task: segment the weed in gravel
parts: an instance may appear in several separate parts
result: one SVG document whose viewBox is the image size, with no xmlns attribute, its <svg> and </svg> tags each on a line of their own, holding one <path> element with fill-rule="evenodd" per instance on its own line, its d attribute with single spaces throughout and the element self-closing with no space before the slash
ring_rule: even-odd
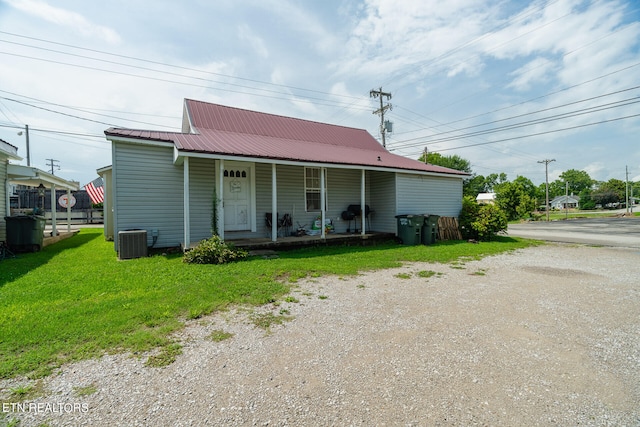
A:
<svg viewBox="0 0 640 427">
<path fill-rule="evenodd" d="M 24 386 L 20 386 L 10 389 L 10 402 L 18 402 L 28 400 L 32 400 L 43 395 L 44 395 L 44 387 L 42 381 L 36 381 L 35 383 Z"/>
<path fill-rule="evenodd" d="M 365 285 L 363 284 L 359 284 L 358 283 L 357 288 L 361 289 L 365 289 Z"/>
<path fill-rule="evenodd" d="M 280 309 L 279 314 L 282 315 L 288 315 L 290 314 L 290 310 L 286 309 L 282 308 L 284 309 Z"/>
<path fill-rule="evenodd" d="M 209 335 L 209 339 L 210 339 L 215 342 L 220 342 L 233 337 L 235 335 L 234 334 L 220 330 L 215 330 Z"/>
<path fill-rule="evenodd" d="M 450 264 L 450 268 L 455 269 L 466 269 L 465 264 L 462 262 L 458 261 L 455 261 Z"/>
<path fill-rule="evenodd" d="M 250 317 L 251 321 L 254 325 L 256 327 L 263 329 L 269 333 L 272 325 L 281 325 L 285 322 L 293 319 L 293 317 L 281 314 L 276 315 L 271 312 L 265 313 L 253 313 Z"/>
<path fill-rule="evenodd" d="M 328 299 L 328 296 L 324 295 L 318 295 L 318 298 L 322 300 Z"/>
<path fill-rule="evenodd" d="M 75 397 L 82 397 L 91 395 L 97 392 L 97 388 L 95 384 L 91 384 L 91 385 L 83 387 L 75 387 L 73 388 L 74 392 Z"/>
<path fill-rule="evenodd" d="M 296 298 L 292 296 L 288 296 L 285 298 L 285 302 L 292 303 L 299 303 L 299 300 Z"/>
<path fill-rule="evenodd" d="M 437 274 L 435 271 L 429 270 L 418 271 L 417 275 L 422 278 L 428 278 L 432 277 Z"/>
<path fill-rule="evenodd" d="M 485 276 L 486 274 L 486 270 L 482 269 L 479 270 L 472 273 L 470 274 L 472 275 L 481 276 Z"/>
<path fill-rule="evenodd" d="M 161 348 L 159 354 L 150 356 L 144 366 L 151 367 L 162 367 L 167 366 L 174 362 L 178 356 L 182 354 L 182 345 L 175 343 L 171 343 Z"/>
<path fill-rule="evenodd" d="M 395 275 L 394 276 L 394 277 L 402 279 L 409 279 L 411 278 L 411 274 L 409 273 L 399 273 Z"/>
<path fill-rule="evenodd" d="M 0 426 L 13 427 L 19 427 L 20 421 L 19 419 L 15 418 L 13 418 L 7 419 L 3 413 L 0 413 Z"/>
</svg>

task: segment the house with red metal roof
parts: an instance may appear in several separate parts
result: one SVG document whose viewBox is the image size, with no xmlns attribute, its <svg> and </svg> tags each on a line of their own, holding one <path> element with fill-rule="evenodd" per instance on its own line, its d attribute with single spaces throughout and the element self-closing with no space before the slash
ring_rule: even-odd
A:
<svg viewBox="0 0 640 427">
<path fill-rule="evenodd" d="M 157 247 L 189 246 L 212 235 L 214 219 L 218 234 L 225 239 L 268 237 L 274 242 L 283 236 L 282 226 L 304 226 L 311 231 L 317 223 L 331 226 L 317 226 L 317 238 L 326 238 L 326 232 L 366 234 L 371 231 L 397 233 L 396 214 L 423 213 L 457 217 L 461 209 L 463 172 L 421 162 L 391 153 L 365 130 L 252 111 L 187 99 L 184 104 L 182 133 L 114 128 L 105 131 L 106 137 L 112 144 L 112 167 L 107 181 L 113 188 L 109 189 L 114 235 L 124 230 L 143 229 L 148 231 L 148 244 Z"/>
</svg>

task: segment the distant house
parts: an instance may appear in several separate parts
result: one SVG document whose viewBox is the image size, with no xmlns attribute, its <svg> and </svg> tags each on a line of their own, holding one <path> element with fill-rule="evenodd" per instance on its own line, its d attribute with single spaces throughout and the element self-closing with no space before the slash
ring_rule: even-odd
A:
<svg viewBox="0 0 640 427">
<path fill-rule="evenodd" d="M 182 132 L 167 132 L 113 128 L 105 130 L 106 138 L 112 142 L 112 165 L 99 171 L 105 179 L 106 206 L 113 212 L 111 219 L 108 211 L 104 221 L 113 225 L 113 235 L 128 229 L 146 229 L 149 243 L 159 247 L 188 246 L 211 235 L 213 218 L 217 218 L 217 233 L 225 239 L 268 237 L 275 242 L 279 237 L 276 219 L 288 214 L 294 226 L 332 221 L 335 232 L 344 232 L 355 227 L 342 214 L 350 205 L 369 206 L 371 213 L 357 231 L 363 235 L 370 230 L 395 233 L 398 214 L 425 213 L 458 217 L 461 208 L 463 172 L 421 162 L 390 153 L 364 130 L 251 111 L 185 99 Z M 325 238 L 325 227 L 320 227 L 318 238 Z"/>
<path fill-rule="evenodd" d="M 11 214 L 9 189 L 11 184 L 45 189 L 49 189 L 50 206 L 55 206 L 59 202 L 56 198 L 56 189 L 66 190 L 69 201 L 72 191 L 78 190 L 78 184 L 74 182 L 65 180 L 34 167 L 14 164 L 10 164 L 8 160 L 22 160 L 17 153 L 17 147 L 0 140 L 0 180 L 3 184 L 0 187 L 0 241 L 6 240 L 6 224 L 5 217 Z M 56 221 L 57 221 L 56 209 L 51 209 L 51 220 L 52 234 L 57 235 Z M 70 208 L 67 211 L 67 227 L 69 227 L 70 221 Z"/>
<path fill-rule="evenodd" d="M 556 197 L 550 201 L 550 205 L 551 209 L 556 209 L 558 210 L 579 208 L 579 203 L 580 197 L 573 195 L 566 196 L 566 195 Z"/>
<path fill-rule="evenodd" d="M 479 193 L 477 197 L 476 198 L 477 203 L 482 204 L 493 204 L 495 203 L 496 193 Z"/>
<path fill-rule="evenodd" d="M 8 172 L 9 160 L 21 160 L 17 153 L 18 148 L 0 139 L 0 241 L 6 241 L 6 224 L 5 217 L 10 215 L 10 204 L 9 183 Z"/>
</svg>

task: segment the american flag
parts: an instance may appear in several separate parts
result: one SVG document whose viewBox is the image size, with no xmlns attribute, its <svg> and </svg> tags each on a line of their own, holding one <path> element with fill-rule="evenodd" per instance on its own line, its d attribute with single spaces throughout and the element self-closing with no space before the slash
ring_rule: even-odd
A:
<svg viewBox="0 0 640 427">
<path fill-rule="evenodd" d="M 104 191 L 103 180 L 100 176 L 98 178 L 89 183 L 84 186 L 84 188 L 87 192 L 90 198 L 92 203 L 95 204 L 102 203 L 104 200 Z"/>
</svg>

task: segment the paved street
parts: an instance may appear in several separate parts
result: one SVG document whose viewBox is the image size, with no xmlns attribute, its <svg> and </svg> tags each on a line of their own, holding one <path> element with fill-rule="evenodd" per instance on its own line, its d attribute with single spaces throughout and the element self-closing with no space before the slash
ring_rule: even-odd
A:
<svg viewBox="0 0 640 427">
<path fill-rule="evenodd" d="M 513 236 L 550 241 L 619 247 L 640 248 L 640 217 L 617 217 L 613 218 L 593 218 L 546 222 L 546 221 L 530 222 L 508 225 L 508 235 Z"/>
</svg>

